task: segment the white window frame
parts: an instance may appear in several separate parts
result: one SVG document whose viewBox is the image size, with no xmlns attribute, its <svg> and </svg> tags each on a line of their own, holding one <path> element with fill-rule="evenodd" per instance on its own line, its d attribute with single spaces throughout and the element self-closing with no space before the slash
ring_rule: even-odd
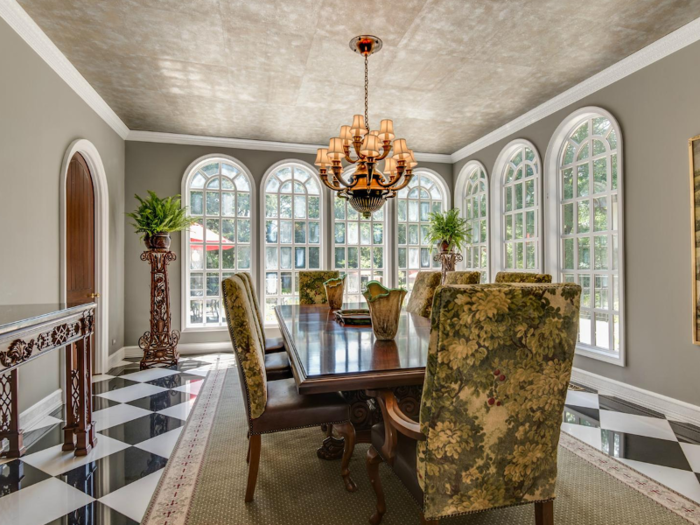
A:
<svg viewBox="0 0 700 525">
<path fill-rule="evenodd" d="M 484 270 L 486 274 L 486 278 L 484 282 L 490 282 L 491 276 L 490 268 L 491 266 L 491 218 L 490 214 L 491 206 L 491 198 L 490 178 L 488 172 L 485 167 L 480 161 L 474 160 L 470 160 L 462 168 L 458 176 L 455 188 L 455 207 L 459 209 L 462 218 L 466 218 L 465 192 L 472 176 L 474 172 L 479 170 L 484 173 L 486 181 L 486 238 L 485 242 L 478 243 L 485 245 L 487 256 L 487 264 Z M 462 269 L 477 271 L 482 268 L 472 268 L 466 264 L 466 248 L 463 254 L 465 260 L 459 264 Z"/>
<path fill-rule="evenodd" d="M 264 318 L 266 309 L 265 276 L 266 272 L 265 265 L 265 247 L 267 246 L 265 238 L 265 202 L 266 188 L 269 178 L 279 170 L 288 166 L 301 168 L 310 173 L 318 185 L 319 191 L 320 212 L 318 222 L 320 223 L 319 246 L 308 244 L 308 226 L 306 240 L 304 244 L 293 242 L 292 246 L 319 247 L 319 270 L 325 270 L 328 250 L 323 248 L 328 236 L 325 226 L 328 217 L 329 201 L 328 191 L 325 185 L 321 182 L 317 168 L 306 162 L 291 157 L 277 162 L 267 169 L 260 184 L 260 204 L 258 213 L 261 235 L 259 239 L 260 244 L 259 251 L 260 269 L 258 282 L 258 290 L 259 302 Z M 265 327 L 274 328 L 278 326 L 276 322 L 265 322 Z M 290 271 L 294 282 L 294 273 L 301 271 L 293 267 Z M 292 216 L 291 221 L 304 220 L 308 225 L 309 219 L 296 219 Z M 307 269 L 308 267 L 308 251 L 307 253 Z"/>
<path fill-rule="evenodd" d="M 215 161 L 224 162 L 232 165 L 247 177 L 250 186 L 251 256 L 251 266 L 250 271 L 255 280 L 257 271 L 257 254 L 255 248 L 255 239 L 257 238 L 256 219 L 257 208 L 256 203 L 256 194 L 257 186 L 249 168 L 239 160 L 227 154 L 215 153 L 199 157 L 188 166 L 184 173 L 181 184 L 181 201 L 189 210 L 190 202 L 189 186 L 192 179 L 198 170 L 203 166 Z M 181 236 L 182 253 L 181 274 L 181 332 L 209 332 L 226 331 L 227 327 L 223 324 L 219 326 L 208 326 L 194 327 L 188 326 L 189 301 L 190 297 L 190 263 L 189 259 L 190 241 L 189 231 L 182 231 Z M 204 288 L 206 291 L 206 267 L 204 271 L 205 277 Z M 205 295 L 202 300 L 207 300 Z M 206 201 L 202 204 L 206 207 Z M 223 313 L 223 303 L 221 307 Z"/>
<path fill-rule="evenodd" d="M 598 107 L 584 107 L 572 113 L 559 124 L 550 141 L 545 158 L 546 193 L 545 202 L 547 225 L 545 267 L 547 272 L 555 276 L 555 280 L 561 275 L 562 257 L 560 248 L 561 194 L 561 185 L 559 173 L 559 158 L 570 135 L 584 121 L 594 117 L 604 117 L 610 121 L 617 134 L 618 202 L 618 271 L 620 304 L 619 313 L 620 326 L 619 331 L 619 352 L 606 351 L 602 349 L 580 343 L 577 344 L 577 354 L 620 366 L 626 366 L 625 279 L 624 180 L 624 147 L 621 127 L 613 115 L 608 111 Z"/>
<path fill-rule="evenodd" d="M 413 171 L 414 179 L 421 175 L 425 175 L 438 185 L 442 194 L 443 212 L 449 210 L 452 202 L 451 193 L 449 188 L 440 174 L 431 169 L 423 167 L 419 167 Z M 394 208 L 392 215 L 394 224 L 392 229 L 394 240 L 392 245 L 393 249 L 393 258 L 391 259 L 392 269 L 392 286 L 398 286 L 398 273 L 399 269 L 398 264 L 398 227 L 399 223 L 398 216 L 398 202 L 399 198 L 397 194 L 396 198 L 391 199 Z M 432 253 L 431 255 L 431 264 L 430 268 L 426 268 L 425 271 L 433 271 L 439 269 L 434 267 L 432 261 Z M 407 278 L 407 288 L 409 292 L 404 304 L 406 304 L 410 295 L 410 289 Z"/>
<path fill-rule="evenodd" d="M 541 159 L 539 152 L 535 145 L 528 140 L 520 138 L 509 142 L 501 151 L 494 165 L 491 178 L 492 185 L 491 192 L 495 197 L 491 199 L 491 224 L 497 227 L 491 227 L 491 275 L 495 275 L 499 272 L 505 270 L 505 259 L 504 248 L 505 236 L 504 232 L 505 226 L 504 215 L 505 207 L 503 191 L 507 167 L 516 151 L 521 148 L 526 147 L 533 151 L 539 170 L 537 181 L 536 195 L 539 200 L 536 213 L 537 223 L 536 235 L 538 239 L 537 243 L 536 254 L 538 258 L 538 263 L 535 269 L 523 269 L 518 271 L 541 273 L 544 263 L 544 231 L 543 227 L 544 209 L 543 194 L 544 178 Z"/>
</svg>

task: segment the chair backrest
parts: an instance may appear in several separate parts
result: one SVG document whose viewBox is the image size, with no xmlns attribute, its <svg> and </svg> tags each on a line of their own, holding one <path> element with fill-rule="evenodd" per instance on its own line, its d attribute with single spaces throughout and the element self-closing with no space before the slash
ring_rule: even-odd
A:
<svg viewBox="0 0 700 525">
<path fill-rule="evenodd" d="M 319 271 L 299 271 L 299 303 L 307 305 L 322 304 L 327 304 L 327 299 L 323 283 L 332 278 L 336 278 L 340 277 L 340 271 L 330 271 L 323 270 Z"/>
<path fill-rule="evenodd" d="M 441 287 L 436 294 L 431 321 L 431 334 L 420 416 L 421 431 L 428 439 L 418 443 L 417 468 L 419 481 L 424 491 L 424 511 L 427 518 L 553 499 L 557 470 L 557 452 L 562 414 L 572 367 L 578 327 L 581 287 L 568 284 L 493 284 Z"/>
<path fill-rule="evenodd" d="M 267 384 L 264 365 L 264 346 L 258 331 L 255 315 L 243 278 L 238 275 L 234 275 L 222 282 L 222 288 L 227 321 L 230 336 L 236 356 L 241 385 L 246 403 L 246 410 L 249 420 L 258 418 L 264 413 L 267 401 Z"/>
<path fill-rule="evenodd" d="M 436 289 L 441 283 L 442 275 L 440 271 L 419 271 L 416 277 L 406 309 L 407 312 L 419 314 L 424 317 L 430 318 L 433 299 Z"/>
<path fill-rule="evenodd" d="M 542 274 L 526 272 L 498 272 L 495 278 L 495 283 L 552 283 L 552 276 L 549 274 Z"/>
<path fill-rule="evenodd" d="M 262 315 L 262 311 L 260 309 L 253 281 L 251 274 L 247 272 L 237 272 L 236 274 L 243 278 L 242 279 L 253 305 L 256 316 L 257 324 L 263 340 L 263 349 L 266 345 L 266 337 L 264 329 L 264 319 Z"/>
<path fill-rule="evenodd" d="M 479 284 L 481 280 L 481 272 L 477 271 L 453 271 L 451 272 L 447 272 L 446 275 L 444 285 L 456 285 Z"/>
</svg>

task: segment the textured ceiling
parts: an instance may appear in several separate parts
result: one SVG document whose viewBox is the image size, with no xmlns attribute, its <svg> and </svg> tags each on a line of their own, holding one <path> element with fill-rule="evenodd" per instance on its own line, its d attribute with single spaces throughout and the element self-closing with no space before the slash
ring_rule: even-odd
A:
<svg viewBox="0 0 700 525">
<path fill-rule="evenodd" d="M 373 33 L 385 40 L 382 51 L 370 58 L 370 123 L 375 127 L 381 118 L 393 118 L 398 136 L 405 137 L 414 151 L 451 153 L 700 16 L 700 1 L 688 0 L 344 0 L 18 0 L 22 6 L 131 129 L 288 142 L 323 144 L 344 124 L 350 124 L 352 115 L 363 111 L 363 62 L 347 45 L 356 34 Z"/>
</svg>

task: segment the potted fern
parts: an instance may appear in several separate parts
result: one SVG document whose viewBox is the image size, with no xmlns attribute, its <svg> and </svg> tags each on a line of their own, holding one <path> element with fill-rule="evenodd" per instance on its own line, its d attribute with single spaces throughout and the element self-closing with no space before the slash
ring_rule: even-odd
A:
<svg viewBox="0 0 700 525">
<path fill-rule="evenodd" d="M 465 245 L 469 243 L 471 238 L 468 220 L 460 217 L 458 209 L 454 208 L 445 212 L 434 212 L 429 215 L 430 222 L 428 235 L 429 241 L 433 244 L 438 244 L 442 253 L 450 252 L 456 249 L 461 252 Z"/>
<path fill-rule="evenodd" d="M 154 191 L 148 191 L 149 196 L 146 200 L 135 194 L 135 198 L 140 202 L 137 211 L 126 214 L 134 220 L 133 225 L 137 234 L 141 233 L 147 248 L 151 250 L 168 250 L 171 244 L 170 233 L 185 230 L 197 220 L 186 215 L 186 208 L 181 206 L 181 200 L 179 195 L 165 198 L 159 198 Z"/>
</svg>

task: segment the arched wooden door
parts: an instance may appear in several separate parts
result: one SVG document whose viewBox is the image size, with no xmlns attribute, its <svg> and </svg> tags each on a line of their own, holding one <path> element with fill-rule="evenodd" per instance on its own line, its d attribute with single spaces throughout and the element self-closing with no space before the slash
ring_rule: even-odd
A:
<svg viewBox="0 0 700 525">
<path fill-rule="evenodd" d="M 85 159 L 77 152 L 71 160 L 68 169 L 66 185 L 66 296 L 68 304 L 79 304 L 95 300 L 96 295 L 95 284 L 95 195 L 92 177 Z"/>
</svg>

